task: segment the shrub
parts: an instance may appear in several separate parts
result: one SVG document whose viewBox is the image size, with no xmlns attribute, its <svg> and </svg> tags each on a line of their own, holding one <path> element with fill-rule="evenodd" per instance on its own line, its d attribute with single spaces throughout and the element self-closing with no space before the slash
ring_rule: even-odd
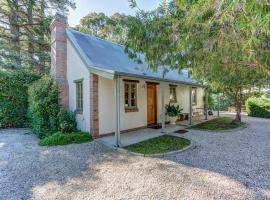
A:
<svg viewBox="0 0 270 200">
<path fill-rule="evenodd" d="M 28 97 L 27 91 L 30 84 L 40 78 L 40 76 L 28 70 L 22 69 L 23 70 L 11 71 L 6 71 L 0 70 L 0 128 L 13 127 L 25 127 L 28 123 L 27 119 Z"/>
<path fill-rule="evenodd" d="M 44 138 L 40 140 L 39 144 L 42 146 L 47 146 L 60 145 L 64 145 L 72 143 L 81 143 L 91 141 L 92 139 L 91 135 L 88 134 L 90 133 L 80 132 L 75 132 L 69 133 L 57 132 L 49 136 Z"/>
<path fill-rule="evenodd" d="M 29 103 L 28 116 L 30 120 L 30 124 L 32 129 L 33 129 L 34 133 L 38 134 L 41 138 L 49 135 L 53 132 L 56 132 L 58 127 L 57 124 L 57 116 L 59 112 L 58 97 L 58 88 L 57 83 L 48 76 L 44 76 L 39 80 L 35 82 L 30 86 L 28 91 L 29 93 Z"/>
<path fill-rule="evenodd" d="M 58 116 L 58 130 L 63 131 L 61 132 L 65 132 L 67 133 L 72 132 L 76 130 L 76 125 L 75 114 L 72 112 L 68 111 L 64 109 L 61 109 L 60 112 L 59 111 L 57 118 Z"/>
<path fill-rule="evenodd" d="M 270 100 L 266 98 L 262 97 L 249 97 L 246 102 L 246 106 L 247 112 L 249 116 L 257 117 L 270 118 Z"/>
<path fill-rule="evenodd" d="M 165 104 L 166 114 L 167 115 L 170 117 L 175 117 L 180 115 L 183 109 L 179 106 L 181 105 L 177 105 L 171 104 L 170 103 L 166 105 Z"/>
</svg>

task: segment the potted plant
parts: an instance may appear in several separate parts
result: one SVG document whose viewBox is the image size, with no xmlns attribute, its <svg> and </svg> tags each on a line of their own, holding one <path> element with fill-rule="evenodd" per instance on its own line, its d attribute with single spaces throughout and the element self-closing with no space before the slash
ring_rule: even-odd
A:
<svg viewBox="0 0 270 200">
<path fill-rule="evenodd" d="M 171 125 L 172 124 L 176 124 L 176 122 L 183 109 L 179 106 L 181 105 L 170 104 L 170 103 L 166 105 L 165 104 L 166 111 L 166 115 L 169 116 L 170 120 Z"/>
</svg>

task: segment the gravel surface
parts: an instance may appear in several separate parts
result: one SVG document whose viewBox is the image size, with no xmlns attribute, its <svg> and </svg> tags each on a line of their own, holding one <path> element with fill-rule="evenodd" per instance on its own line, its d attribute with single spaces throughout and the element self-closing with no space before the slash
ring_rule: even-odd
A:
<svg viewBox="0 0 270 200">
<path fill-rule="evenodd" d="M 8 129 L 0 130 L 0 200 L 39 199 L 87 199 L 91 200 L 100 199 L 194 199 L 202 200 L 207 199 L 270 199 L 270 120 L 264 119 L 244 117 L 249 124 L 247 128 L 233 132 L 217 133 L 194 130 L 182 135 L 195 143 L 193 148 L 177 154 L 163 158 L 146 158 L 136 156 L 110 149 L 101 144 L 95 142 L 54 147 L 41 147 L 37 145 L 38 140 L 35 136 L 27 133 L 28 129 Z"/>
</svg>

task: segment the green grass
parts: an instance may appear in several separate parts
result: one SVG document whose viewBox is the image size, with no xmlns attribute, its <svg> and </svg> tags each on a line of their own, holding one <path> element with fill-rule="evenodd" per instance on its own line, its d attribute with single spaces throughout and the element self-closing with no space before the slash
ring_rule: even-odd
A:
<svg viewBox="0 0 270 200">
<path fill-rule="evenodd" d="M 44 138 L 39 141 L 39 145 L 44 146 L 45 146 L 64 145 L 72 143 L 82 143 L 91 141 L 92 139 L 91 135 L 88 134 L 90 133 L 78 132 L 66 133 L 58 132 L 57 132 L 52 135 Z"/>
<path fill-rule="evenodd" d="M 222 131 L 223 130 L 229 130 L 234 129 L 240 127 L 241 127 L 246 123 L 242 122 L 238 124 L 236 124 L 232 123 L 233 119 L 229 117 L 220 117 L 218 118 L 204 122 L 203 123 L 192 126 L 191 128 L 197 129 L 212 130 Z"/>
<path fill-rule="evenodd" d="M 155 138 L 144 141 L 134 144 L 124 147 L 126 149 L 132 152 L 144 154 L 158 154 L 165 153 L 182 149 L 190 144 L 190 141 L 186 139 L 174 136 L 168 135 L 164 135 Z"/>
</svg>

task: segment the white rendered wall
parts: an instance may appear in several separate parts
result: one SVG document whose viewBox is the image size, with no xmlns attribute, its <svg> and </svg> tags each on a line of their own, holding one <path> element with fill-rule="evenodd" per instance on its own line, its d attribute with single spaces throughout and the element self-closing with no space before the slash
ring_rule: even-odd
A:
<svg viewBox="0 0 270 200">
<path fill-rule="evenodd" d="M 72 112 L 76 110 L 76 85 L 74 81 L 79 79 L 83 79 L 83 110 L 82 114 L 76 114 L 77 128 L 80 130 L 88 132 L 90 131 L 90 96 L 89 90 L 90 92 L 89 81 L 89 72 L 87 67 L 81 59 L 78 54 L 69 41 L 67 41 L 67 76 L 69 87 L 69 108 Z"/>
<path fill-rule="evenodd" d="M 144 82 L 148 81 L 144 79 L 131 78 L 125 77 L 120 80 L 120 124 L 121 130 L 126 130 L 140 127 L 147 126 L 147 84 Z M 109 79 L 104 78 L 99 76 L 99 131 L 100 135 L 114 132 L 115 128 L 115 109 L 114 86 L 114 81 Z M 123 79 L 139 80 L 139 83 L 137 85 L 137 90 L 138 112 L 125 112 L 124 103 L 124 84 Z M 176 87 L 177 95 L 177 103 L 180 104 L 183 109 L 183 112 L 189 112 L 189 86 L 185 85 L 179 85 Z M 171 83 L 165 82 L 158 82 L 157 89 L 157 121 L 161 123 L 161 87 L 164 87 L 165 93 L 165 103 L 168 104 L 169 102 L 169 84 Z M 203 88 L 197 88 L 197 106 L 192 106 L 194 107 L 203 108 Z"/>
</svg>

